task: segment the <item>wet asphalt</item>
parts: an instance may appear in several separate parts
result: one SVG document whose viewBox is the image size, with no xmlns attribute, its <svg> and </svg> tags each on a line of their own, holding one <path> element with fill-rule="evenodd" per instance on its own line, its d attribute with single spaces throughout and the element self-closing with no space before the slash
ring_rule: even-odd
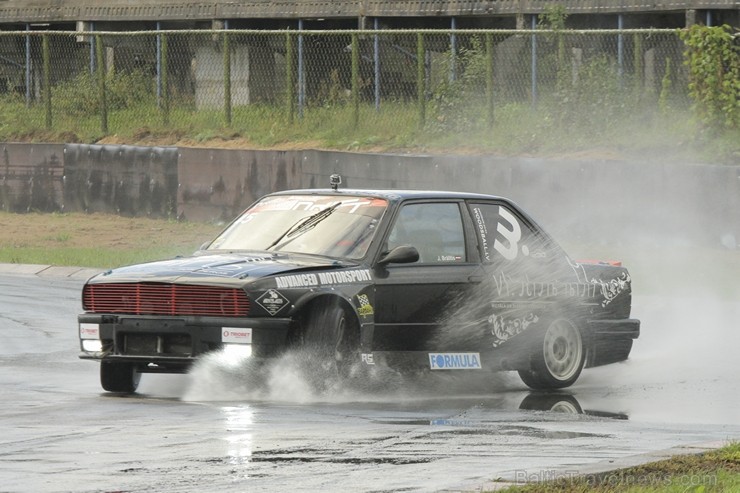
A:
<svg viewBox="0 0 740 493">
<path fill-rule="evenodd" d="M 107 394 L 99 388 L 97 363 L 79 360 L 76 317 L 80 309 L 80 290 L 90 270 L 0 264 L 0 430 L 0 492 L 122 491 L 480 491 L 514 483 L 580 474 L 597 474 L 679 453 L 692 453 L 740 439 L 740 365 L 734 356 L 740 342 L 735 320 L 740 319 L 740 301 L 712 294 L 647 293 L 634 298 L 634 314 L 642 319 L 643 332 L 628 362 L 585 371 L 575 386 L 561 393 L 530 393 L 514 374 L 503 373 L 471 376 L 417 376 L 381 375 L 369 385 L 323 385 L 320 391 L 300 358 L 288 356 L 260 369 L 231 365 L 215 356 L 202 362 L 189 375 L 144 375 L 139 393 L 130 397 Z"/>
</svg>

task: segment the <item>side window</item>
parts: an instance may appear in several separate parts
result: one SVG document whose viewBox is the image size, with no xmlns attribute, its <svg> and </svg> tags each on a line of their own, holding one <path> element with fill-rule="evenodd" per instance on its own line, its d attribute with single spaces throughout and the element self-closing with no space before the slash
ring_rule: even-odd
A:
<svg viewBox="0 0 740 493">
<path fill-rule="evenodd" d="M 459 206 L 455 203 L 420 203 L 406 205 L 402 207 L 388 238 L 388 246 L 389 250 L 401 245 L 412 245 L 419 251 L 420 263 L 450 263 L 466 261 L 463 227 Z"/>
<path fill-rule="evenodd" d="M 544 259 L 548 257 L 549 253 L 544 241 L 527 224 L 522 221 L 506 206 L 499 204 L 470 204 L 471 213 L 479 239 L 481 257 L 484 262 L 511 261 L 524 257 L 529 257 L 537 259 Z"/>
</svg>

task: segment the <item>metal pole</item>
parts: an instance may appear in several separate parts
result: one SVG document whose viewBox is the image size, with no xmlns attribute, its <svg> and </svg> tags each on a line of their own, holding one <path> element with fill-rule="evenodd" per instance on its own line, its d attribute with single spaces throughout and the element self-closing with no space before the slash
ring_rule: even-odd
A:
<svg viewBox="0 0 740 493">
<path fill-rule="evenodd" d="M 162 95 L 162 104 L 161 106 L 163 123 L 166 127 L 170 122 L 170 106 L 168 84 L 168 40 L 167 35 L 161 35 L 161 73 Z"/>
<path fill-rule="evenodd" d="M 359 41 L 358 36 L 356 33 L 351 36 L 351 85 L 353 108 L 353 123 L 354 129 L 357 129 L 359 122 L 359 104 L 360 100 L 359 93 L 360 89 L 359 74 Z"/>
<path fill-rule="evenodd" d="M 295 113 L 295 85 L 293 63 L 293 39 L 289 30 L 286 34 L 286 99 L 288 118 L 289 123 L 293 124 Z"/>
<path fill-rule="evenodd" d="M 48 34 L 44 34 L 42 38 L 42 52 L 43 74 L 43 97 L 45 109 L 45 124 L 46 130 L 51 130 L 52 126 L 52 109 L 51 86 L 50 47 Z"/>
<path fill-rule="evenodd" d="M 224 32 L 223 37 L 223 62 L 224 84 L 224 109 L 225 125 L 230 126 L 232 122 L 232 105 L 231 82 L 231 63 L 230 42 L 228 33 Z M 224 29 L 228 30 L 228 21 L 225 21 L 224 25 Z"/>
<path fill-rule="evenodd" d="M 303 118 L 303 109 L 305 101 L 305 83 L 304 64 L 303 41 L 303 35 L 299 33 L 298 38 L 298 114 L 299 118 Z M 299 32 L 303 31 L 303 19 L 298 19 L 298 28 Z"/>
<path fill-rule="evenodd" d="M 162 69 L 162 59 L 161 52 L 162 48 L 161 35 L 158 34 L 156 37 L 156 87 L 157 107 L 161 109 L 162 89 L 162 81 L 161 77 Z M 161 23 L 158 21 L 156 24 L 156 30 L 159 31 L 161 30 Z"/>
<path fill-rule="evenodd" d="M 96 72 L 96 60 L 97 54 L 96 47 L 97 37 L 90 35 L 90 47 L 89 68 L 91 76 L 95 76 Z M 94 30 L 94 22 L 90 21 L 90 32 L 92 33 Z"/>
<path fill-rule="evenodd" d="M 707 10 L 706 13 L 706 21 L 705 23 L 707 27 L 712 27 L 713 22 L 712 13 L 710 10 Z"/>
<path fill-rule="evenodd" d="M 486 33 L 485 41 L 486 53 L 486 88 L 487 110 L 487 123 L 489 129 L 493 127 L 494 119 L 494 86 L 493 75 L 494 77 L 493 68 L 493 35 L 490 33 Z"/>
<path fill-rule="evenodd" d="M 376 33 L 374 36 L 374 50 L 373 54 L 374 62 L 374 88 L 375 108 L 378 112 L 380 108 L 380 49 L 379 37 Z M 374 29 L 379 30 L 379 20 L 376 16 L 374 19 Z"/>
<path fill-rule="evenodd" d="M 537 103 L 537 39 L 535 34 L 533 32 L 532 37 L 531 60 L 531 89 L 532 105 L 536 107 Z M 536 31 L 537 23 L 537 15 L 533 14 L 531 20 L 531 29 Z"/>
<path fill-rule="evenodd" d="M 30 34 L 26 36 L 25 56 L 26 62 L 25 66 L 26 96 L 26 106 L 30 107 L 31 103 L 32 93 L 32 69 L 31 62 L 32 64 L 31 53 L 31 39 Z M 30 32 L 31 28 L 30 24 L 26 24 L 26 31 Z"/>
<path fill-rule="evenodd" d="M 425 50 L 424 41 L 424 35 L 421 33 L 417 33 L 417 100 L 418 108 L 419 128 L 423 128 L 425 124 L 426 110 L 425 106 L 426 100 L 426 92 L 425 88 L 426 76 Z"/>
<path fill-rule="evenodd" d="M 621 87 L 622 82 L 624 67 L 624 37 L 621 32 L 618 36 L 618 71 L 619 83 Z M 623 28 L 624 21 L 623 14 L 618 14 L 618 29 L 621 31 Z"/>
<path fill-rule="evenodd" d="M 450 35 L 450 67 L 449 80 L 452 84 L 457 78 L 456 69 L 457 45 L 457 37 L 454 31 L 456 28 L 456 18 L 451 16 L 451 25 L 450 27 L 453 32 Z"/>
<path fill-rule="evenodd" d="M 106 81 L 105 64 L 103 51 L 104 49 L 102 41 L 98 35 L 93 38 L 95 40 L 96 56 L 96 64 L 98 84 L 98 94 L 100 107 L 101 127 L 101 131 L 104 135 L 108 134 L 108 117 L 106 95 Z"/>
</svg>

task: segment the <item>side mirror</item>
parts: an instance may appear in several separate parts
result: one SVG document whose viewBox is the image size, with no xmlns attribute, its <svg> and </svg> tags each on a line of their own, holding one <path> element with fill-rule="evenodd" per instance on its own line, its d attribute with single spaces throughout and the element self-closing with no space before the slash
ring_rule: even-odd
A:
<svg viewBox="0 0 740 493">
<path fill-rule="evenodd" d="M 378 261 L 378 265 L 385 265 L 393 263 L 411 263 L 419 261 L 419 252 L 415 247 L 408 245 L 400 245 L 386 254 Z"/>
</svg>

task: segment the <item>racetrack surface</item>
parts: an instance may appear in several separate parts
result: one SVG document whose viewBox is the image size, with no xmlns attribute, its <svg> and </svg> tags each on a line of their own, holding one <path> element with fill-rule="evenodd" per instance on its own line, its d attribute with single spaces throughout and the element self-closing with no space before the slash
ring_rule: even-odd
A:
<svg viewBox="0 0 740 493">
<path fill-rule="evenodd" d="M 206 359 L 188 375 L 143 375 L 139 395 L 124 397 L 103 393 L 98 384 L 97 363 L 78 360 L 76 315 L 80 310 L 81 276 L 15 274 L 0 274 L 1 374 L 0 491 L 286 491 L 407 491 L 474 490 L 495 480 L 520 481 L 610 469 L 647 458 L 643 454 L 701 443 L 740 439 L 740 364 L 735 355 L 740 343 L 736 322 L 740 317 L 740 301 L 705 289 L 636 293 L 633 314 L 642 320 L 642 333 L 628 362 L 585 371 L 575 386 L 559 394 L 530 393 L 514 374 L 400 376 L 388 373 L 358 389 L 324 381 L 312 372 L 311 360 L 292 354 L 259 369 L 231 364 L 218 356 Z"/>
</svg>

